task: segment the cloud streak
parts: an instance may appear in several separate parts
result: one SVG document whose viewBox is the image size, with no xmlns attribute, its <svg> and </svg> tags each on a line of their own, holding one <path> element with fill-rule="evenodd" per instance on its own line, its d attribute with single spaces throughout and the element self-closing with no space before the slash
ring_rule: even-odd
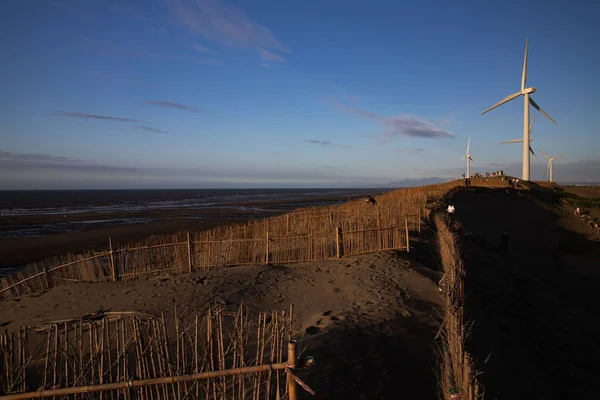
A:
<svg viewBox="0 0 600 400">
<path fill-rule="evenodd" d="M 410 154 L 412 155 L 420 153 L 424 151 L 424 149 L 420 148 L 408 148 L 404 149 L 396 149 L 396 152 L 401 153 Z"/>
<path fill-rule="evenodd" d="M 309 143 L 325 147 L 332 148 L 341 148 L 346 149 L 353 148 L 350 146 L 338 145 L 334 145 L 331 141 L 325 140 L 312 139 L 310 140 L 306 140 L 307 143 Z"/>
<path fill-rule="evenodd" d="M 311 139 L 313 140 L 307 140 L 308 143 L 317 144 L 317 145 L 326 146 L 331 144 L 332 143 L 331 141 L 321 140 Z"/>
<path fill-rule="evenodd" d="M 261 48 L 259 52 L 259 55 L 262 60 L 272 62 L 280 62 L 285 61 L 285 58 Z"/>
<path fill-rule="evenodd" d="M 204 64 L 218 65 L 220 66 L 224 64 L 219 61 L 212 59 L 204 59 L 189 55 L 166 53 L 162 53 L 151 51 L 127 48 L 107 40 L 94 38 L 84 35 L 80 35 L 79 38 L 85 45 L 85 50 L 109 56 L 142 58 L 160 61 L 185 61 L 196 62 Z"/>
<path fill-rule="evenodd" d="M 346 105 L 336 101 L 330 101 L 331 104 L 343 110 L 348 113 L 354 114 L 376 122 L 386 128 L 378 138 L 383 142 L 389 142 L 401 136 L 431 139 L 444 139 L 455 138 L 454 134 L 444 129 L 440 126 L 423 118 L 412 115 L 407 115 L 395 117 L 385 117 L 359 108 Z"/>
<path fill-rule="evenodd" d="M 0 164 L 40 164 L 66 164 L 70 166 L 81 162 L 83 160 L 60 156 L 54 156 L 45 154 L 27 153 L 19 153 L 0 150 Z"/>
<path fill-rule="evenodd" d="M 74 118 L 94 119 L 115 121 L 124 122 L 138 122 L 138 120 L 131 118 L 109 116 L 90 114 L 76 112 L 58 111 L 54 113 L 49 113 L 46 115 L 54 116 Z"/>
<path fill-rule="evenodd" d="M 198 35 L 209 41 L 225 47 L 252 51 L 258 54 L 261 58 L 270 57 L 269 61 L 283 61 L 283 58 L 271 52 L 290 53 L 289 49 L 278 41 L 268 28 L 256 21 L 250 19 L 246 13 L 237 7 L 226 5 L 223 1 L 217 0 L 165 0 L 176 21 Z"/>
<path fill-rule="evenodd" d="M 146 126 L 136 126 L 142 131 L 148 133 L 154 133 L 165 134 L 169 133 L 167 131 L 163 131 L 152 127 Z"/>
<path fill-rule="evenodd" d="M 204 113 L 203 111 L 193 107 L 179 103 L 167 101 L 161 101 L 147 100 L 143 103 L 150 105 L 152 105 L 162 107 L 172 108 L 180 110 L 189 111 L 196 113 Z"/>
<path fill-rule="evenodd" d="M 209 48 L 199 44 L 194 44 L 193 47 L 195 50 L 206 53 L 211 53 L 213 50 Z"/>
</svg>

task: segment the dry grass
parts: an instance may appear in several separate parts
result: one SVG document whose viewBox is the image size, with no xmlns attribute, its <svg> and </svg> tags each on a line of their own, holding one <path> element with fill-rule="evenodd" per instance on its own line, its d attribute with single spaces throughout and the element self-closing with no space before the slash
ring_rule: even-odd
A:
<svg viewBox="0 0 600 400">
<path fill-rule="evenodd" d="M 184 318 L 177 314 L 171 319 L 142 316 L 131 313 L 101 315 L 85 321 L 59 321 L 43 327 L 25 327 L 14 333 L 0 335 L 0 395 L 15 394 L 47 389 L 69 388 L 142 379 L 148 379 L 286 362 L 287 344 L 291 337 L 292 312 L 278 311 L 260 314 L 255 321 L 241 306 L 236 313 L 228 314 L 217 308 L 200 315 L 188 315 Z M 286 392 L 285 370 L 269 370 L 264 372 L 241 374 L 187 382 L 171 383 L 78 395 L 77 398 L 138 398 L 142 399 L 179 398 L 210 398 L 217 399 L 240 398 L 254 399 L 267 398 L 283 398 Z"/>
<path fill-rule="evenodd" d="M 435 222 L 437 229 L 439 251 L 444 271 L 444 275 L 440 281 L 440 288 L 444 298 L 443 321 L 440 329 L 442 344 L 440 359 L 438 382 L 440 393 L 442 399 L 451 399 L 472 400 L 483 399 L 483 393 L 477 379 L 477 372 L 469 354 L 465 349 L 465 341 L 467 333 L 464 317 L 464 266 L 461 258 L 460 247 L 456 236 L 442 217 L 436 215 Z"/>
</svg>

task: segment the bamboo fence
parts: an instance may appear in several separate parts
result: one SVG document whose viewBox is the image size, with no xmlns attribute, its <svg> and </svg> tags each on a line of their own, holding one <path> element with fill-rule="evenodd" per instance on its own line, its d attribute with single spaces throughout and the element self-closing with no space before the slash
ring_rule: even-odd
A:
<svg viewBox="0 0 600 400">
<path fill-rule="evenodd" d="M 71 254 L 26 266 L 23 270 L 7 277 L 0 278 L 0 299 L 74 282 L 108 281 L 142 279 L 152 276 L 168 274 L 180 274 L 229 266 L 265 263 L 288 263 L 321 260 L 389 249 L 409 249 L 409 232 L 418 233 L 421 228 L 421 221 L 428 216 L 428 204 L 438 200 L 451 189 L 462 185 L 462 181 L 453 181 L 444 184 L 402 189 L 377 196 L 377 206 L 371 206 L 363 200 L 355 200 L 342 204 L 330 206 L 302 208 L 286 214 L 248 221 L 240 224 L 220 226 L 206 231 L 154 236 L 141 243 L 122 245 L 114 244 L 109 238 L 107 251 L 85 253 L 76 255 Z M 488 185 L 497 185 L 498 179 L 492 181 Z"/>
<path fill-rule="evenodd" d="M 12 333 L 0 334 L 0 395 L 2 399 L 22 399 L 59 396 L 71 398 L 130 399 L 202 398 L 220 400 L 233 398 L 244 399 L 296 398 L 296 378 L 292 371 L 296 366 L 295 342 L 291 342 L 292 312 L 280 311 L 259 314 L 255 321 L 241 306 L 236 313 L 226 313 L 221 309 L 210 309 L 204 314 L 183 318 L 175 311 L 173 319 L 148 317 L 144 318 L 131 313 L 102 315 L 84 320 L 55 322 L 43 327 L 25 327 Z"/>
<path fill-rule="evenodd" d="M 484 398 L 483 391 L 477 378 L 478 372 L 470 355 L 465 348 L 465 342 L 467 334 L 466 323 L 464 316 L 464 277 L 465 273 L 457 238 L 445 222 L 440 216 L 436 216 L 435 220 L 437 231 L 439 251 L 444 271 L 440 284 L 444 302 L 442 322 L 439 335 L 442 340 L 440 355 L 438 383 L 441 399 L 480 400 Z"/>
</svg>

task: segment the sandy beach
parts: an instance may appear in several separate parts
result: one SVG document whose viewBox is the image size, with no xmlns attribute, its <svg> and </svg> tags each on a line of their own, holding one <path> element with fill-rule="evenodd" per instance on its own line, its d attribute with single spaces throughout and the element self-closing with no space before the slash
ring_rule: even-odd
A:
<svg viewBox="0 0 600 400">
<path fill-rule="evenodd" d="M 0 326 L 11 331 L 23 325 L 44 325 L 56 320 L 76 318 L 98 312 L 137 311 L 158 316 L 163 312 L 172 317 L 174 304 L 181 313 L 193 315 L 211 306 L 221 306 L 232 312 L 242 303 L 253 314 L 263 311 L 286 310 L 293 303 L 295 320 L 294 333 L 304 353 L 315 357 L 319 361 L 312 369 L 297 372 L 317 393 L 317 399 L 340 398 L 395 398 L 398 373 L 403 377 L 403 392 L 411 398 L 436 399 L 434 336 L 438 330 L 433 316 L 441 300 L 435 281 L 438 273 L 419 263 L 419 258 L 429 256 L 416 250 L 410 253 L 389 251 L 339 260 L 296 264 L 285 266 L 243 266 L 186 275 L 159 277 L 149 280 L 109 283 L 86 283 L 53 288 L 43 293 L 30 294 L 0 302 Z"/>
<path fill-rule="evenodd" d="M 134 211 L 63 213 L 31 215 L 10 215 L 0 216 L 0 232 L 16 228 L 26 230 L 43 225 L 71 224 L 80 222 L 76 231 L 49 233 L 38 236 L 8 237 L 0 239 L 0 252 L 3 256 L 0 262 L 0 268 L 17 267 L 69 252 L 76 253 L 89 250 L 107 249 L 109 236 L 118 245 L 143 240 L 153 235 L 169 234 L 181 231 L 189 231 L 194 232 L 206 230 L 217 226 L 241 222 L 254 218 L 260 218 L 284 213 L 300 207 L 315 206 L 346 201 L 363 195 L 338 196 L 308 197 L 292 199 L 264 200 L 223 203 L 213 207 L 191 207 L 152 209 Z"/>
</svg>

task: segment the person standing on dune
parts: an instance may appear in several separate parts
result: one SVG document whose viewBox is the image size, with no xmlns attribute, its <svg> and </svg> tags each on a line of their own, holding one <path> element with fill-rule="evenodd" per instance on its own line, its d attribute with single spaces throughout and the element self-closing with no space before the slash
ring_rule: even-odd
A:
<svg viewBox="0 0 600 400">
<path fill-rule="evenodd" d="M 455 209 L 454 205 L 450 204 L 451 205 L 448 205 L 447 211 L 449 222 L 453 222 L 454 217 Z"/>
</svg>

